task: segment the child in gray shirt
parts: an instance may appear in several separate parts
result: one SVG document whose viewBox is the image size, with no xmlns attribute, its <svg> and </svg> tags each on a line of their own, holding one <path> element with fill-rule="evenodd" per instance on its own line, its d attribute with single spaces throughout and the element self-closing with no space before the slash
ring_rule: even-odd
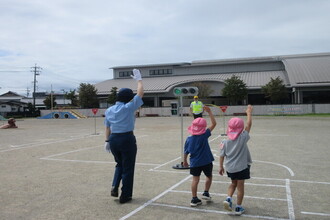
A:
<svg viewBox="0 0 330 220">
<path fill-rule="evenodd" d="M 235 210 L 235 215 L 241 215 L 246 210 L 242 207 L 242 203 L 244 195 L 244 185 L 245 179 L 250 179 L 250 165 L 252 162 L 251 156 L 248 148 L 247 143 L 250 138 L 249 134 L 252 124 L 252 111 L 253 109 L 251 105 L 248 105 L 246 110 L 247 116 L 247 120 L 246 125 L 244 130 L 244 121 L 239 118 L 231 118 L 228 123 L 227 134 L 228 138 L 227 140 L 223 140 L 220 146 L 220 169 L 219 174 L 222 175 L 224 174 L 224 160 L 225 162 L 226 171 L 228 176 L 232 182 L 228 189 L 228 195 L 226 199 L 223 203 L 226 210 L 232 211 L 232 196 L 237 188 L 237 204 Z"/>
</svg>

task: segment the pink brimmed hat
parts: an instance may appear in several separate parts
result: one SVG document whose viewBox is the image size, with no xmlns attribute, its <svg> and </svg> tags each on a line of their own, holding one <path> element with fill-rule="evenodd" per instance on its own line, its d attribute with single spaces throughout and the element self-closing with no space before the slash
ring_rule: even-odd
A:
<svg viewBox="0 0 330 220">
<path fill-rule="evenodd" d="M 227 134 L 228 138 L 232 140 L 234 140 L 240 135 L 244 128 L 244 121 L 240 118 L 231 118 L 228 123 Z"/>
<path fill-rule="evenodd" d="M 188 132 L 192 135 L 200 135 L 205 133 L 206 131 L 207 123 L 205 119 L 203 118 L 197 118 L 195 119 L 194 119 L 191 125 L 191 126 L 188 127 Z"/>
</svg>

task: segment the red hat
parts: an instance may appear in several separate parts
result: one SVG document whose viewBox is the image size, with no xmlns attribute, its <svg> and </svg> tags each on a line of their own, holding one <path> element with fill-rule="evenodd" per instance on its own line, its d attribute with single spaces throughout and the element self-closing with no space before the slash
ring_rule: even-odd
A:
<svg viewBox="0 0 330 220">
<path fill-rule="evenodd" d="M 200 135 L 205 133 L 206 131 L 207 123 L 205 119 L 200 117 L 195 119 L 194 119 L 191 125 L 191 126 L 188 127 L 188 132 L 192 135 Z"/>
<path fill-rule="evenodd" d="M 231 118 L 228 123 L 227 134 L 228 138 L 232 140 L 234 140 L 240 135 L 244 128 L 244 121 L 240 118 Z"/>
</svg>

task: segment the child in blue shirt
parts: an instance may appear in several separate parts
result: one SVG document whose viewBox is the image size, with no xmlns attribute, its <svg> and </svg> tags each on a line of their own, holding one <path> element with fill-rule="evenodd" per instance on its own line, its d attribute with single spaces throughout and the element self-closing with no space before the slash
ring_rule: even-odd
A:
<svg viewBox="0 0 330 220">
<path fill-rule="evenodd" d="M 213 164 L 214 158 L 209 145 L 208 139 L 211 135 L 211 131 L 216 127 L 216 121 L 212 112 L 208 106 L 204 106 L 204 110 L 209 114 L 211 120 L 211 124 L 207 129 L 207 121 L 203 118 L 197 118 L 193 120 L 192 124 L 188 128 L 188 132 L 193 136 L 189 136 L 186 140 L 184 148 L 184 157 L 183 166 L 188 167 L 187 157 L 190 153 L 190 174 L 193 175 L 192 185 L 191 183 L 192 199 L 190 205 L 194 207 L 203 203 L 197 196 L 197 190 L 200 177 L 202 170 L 206 177 L 205 186 L 203 196 L 202 198 L 206 200 L 212 200 L 209 194 L 209 190 L 212 182 L 212 178 Z"/>
</svg>

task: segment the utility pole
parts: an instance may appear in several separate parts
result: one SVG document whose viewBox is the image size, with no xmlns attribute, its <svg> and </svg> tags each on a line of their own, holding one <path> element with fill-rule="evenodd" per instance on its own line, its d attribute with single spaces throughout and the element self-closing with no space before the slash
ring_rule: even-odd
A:
<svg viewBox="0 0 330 220">
<path fill-rule="evenodd" d="M 31 67 L 32 70 L 30 71 L 34 73 L 34 78 L 33 85 L 34 83 L 33 95 L 33 107 L 35 110 L 35 102 L 36 96 L 35 98 L 36 86 L 36 82 L 37 84 L 36 77 L 38 75 L 40 75 L 40 73 L 42 69 L 42 68 L 37 66 L 37 65 L 36 63 L 34 67 Z"/>
</svg>

